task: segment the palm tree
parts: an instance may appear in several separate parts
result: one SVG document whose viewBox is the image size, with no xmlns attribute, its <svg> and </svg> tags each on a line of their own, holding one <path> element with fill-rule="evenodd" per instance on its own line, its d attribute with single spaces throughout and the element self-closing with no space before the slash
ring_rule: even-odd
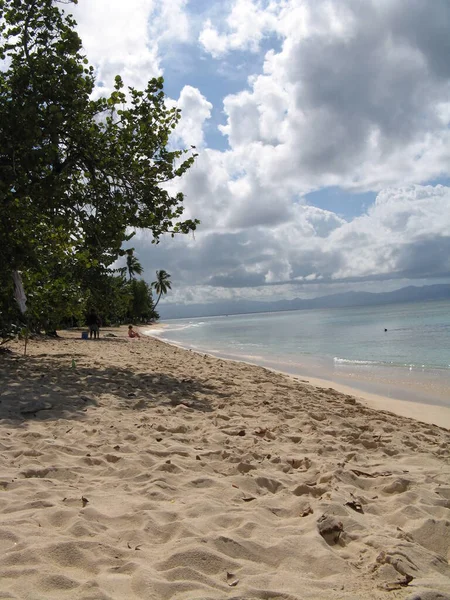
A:
<svg viewBox="0 0 450 600">
<path fill-rule="evenodd" d="M 126 268 L 128 272 L 130 282 L 136 274 L 140 276 L 143 272 L 143 268 L 136 256 L 134 254 L 134 248 L 126 251 L 127 255 L 126 260 Z"/>
<path fill-rule="evenodd" d="M 158 298 L 153 308 L 154 310 L 158 304 L 162 294 L 167 294 L 168 290 L 171 289 L 170 275 L 164 270 L 156 271 L 156 275 L 157 279 L 151 284 L 155 289 L 158 294 Z"/>
</svg>

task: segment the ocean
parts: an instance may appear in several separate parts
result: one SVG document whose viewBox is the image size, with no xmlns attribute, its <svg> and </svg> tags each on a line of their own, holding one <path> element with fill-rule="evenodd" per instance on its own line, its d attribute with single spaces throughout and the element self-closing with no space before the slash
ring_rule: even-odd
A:
<svg viewBox="0 0 450 600">
<path fill-rule="evenodd" d="M 387 305 L 381 306 L 307 310 L 223 316 L 192 319 L 168 320 L 160 329 L 157 325 L 147 333 L 186 348 L 227 358 L 245 361 L 299 376 L 314 377 L 394 398 L 450 406 L 450 301 Z"/>
</svg>

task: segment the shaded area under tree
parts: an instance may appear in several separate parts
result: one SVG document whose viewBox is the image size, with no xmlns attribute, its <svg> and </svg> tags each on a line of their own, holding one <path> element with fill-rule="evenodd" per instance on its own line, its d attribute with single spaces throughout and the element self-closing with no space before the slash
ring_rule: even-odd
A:
<svg viewBox="0 0 450 600">
<path fill-rule="evenodd" d="M 174 406 L 181 404 L 202 412 L 210 412 L 212 409 L 207 397 L 217 392 L 215 386 L 206 384 L 195 378 L 176 378 L 161 372 L 141 372 L 114 366 L 109 367 L 83 366 L 71 367 L 72 353 L 62 353 L 56 356 L 41 355 L 24 358 L 17 353 L 3 354 L 0 358 L 0 419 L 10 423 L 22 423 L 32 419 L 46 420 L 84 418 L 87 408 L 98 406 L 103 396 L 109 393 L 117 402 L 117 410 L 143 410 L 165 405 Z M 95 342 L 100 345 L 104 344 L 125 343 L 121 340 L 106 339 Z"/>
</svg>

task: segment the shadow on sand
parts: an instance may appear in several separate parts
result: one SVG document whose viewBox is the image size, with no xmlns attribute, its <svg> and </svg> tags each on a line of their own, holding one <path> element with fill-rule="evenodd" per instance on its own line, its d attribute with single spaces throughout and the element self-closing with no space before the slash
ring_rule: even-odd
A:
<svg viewBox="0 0 450 600">
<path fill-rule="evenodd" d="M 72 368 L 68 359 L 73 355 L 60 354 L 56 356 L 23 357 L 16 354 L 9 354 L 0 356 L 0 419 L 9 423 L 22 422 L 29 420 L 46 420 L 83 418 L 89 406 L 93 407 L 98 406 L 100 397 L 105 394 L 110 394 L 112 405 L 121 410 L 143 410 L 160 406 L 175 406 L 182 404 L 199 411 L 210 412 L 212 408 L 206 396 L 217 392 L 214 386 L 207 385 L 193 378 L 179 379 L 161 372 L 139 373 L 117 367 L 80 367 Z"/>
</svg>

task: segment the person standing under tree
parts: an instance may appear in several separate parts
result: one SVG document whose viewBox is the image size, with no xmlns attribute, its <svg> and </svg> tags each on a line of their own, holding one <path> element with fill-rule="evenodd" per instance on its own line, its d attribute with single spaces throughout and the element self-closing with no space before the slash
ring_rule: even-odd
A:
<svg viewBox="0 0 450 600">
<path fill-rule="evenodd" d="M 100 320 L 95 311 L 91 310 L 86 319 L 86 324 L 88 325 L 89 329 L 90 339 L 94 338 L 95 339 L 99 338 L 99 334 Z"/>
</svg>

